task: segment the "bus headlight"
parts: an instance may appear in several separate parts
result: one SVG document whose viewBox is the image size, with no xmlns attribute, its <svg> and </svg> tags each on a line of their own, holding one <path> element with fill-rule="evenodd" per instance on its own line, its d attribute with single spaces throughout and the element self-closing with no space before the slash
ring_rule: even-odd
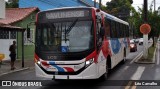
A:
<svg viewBox="0 0 160 89">
<path fill-rule="evenodd" d="M 86 67 L 87 67 L 93 63 L 94 62 L 94 58 L 91 59 L 86 61 L 85 63 Z"/>
<path fill-rule="evenodd" d="M 36 62 L 38 63 L 36 64 L 41 65 L 41 62 L 39 61 Z"/>
</svg>

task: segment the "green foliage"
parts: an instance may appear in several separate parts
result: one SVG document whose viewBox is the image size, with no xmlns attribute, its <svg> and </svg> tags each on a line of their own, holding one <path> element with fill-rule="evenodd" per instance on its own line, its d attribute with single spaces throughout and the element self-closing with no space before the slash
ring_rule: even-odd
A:
<svg viewBox="0 0 160 89">
<path fill-rule="evenodd" d="M 134 38 L 138 37 L 142 37 L 142 35 L 139 30 L 140 27 L 143 22 L 141 12 L 142 11 L 139 7 L 139 12 L 138 12 L 134 9 L 132 9 L 132 16 L 129 17 L 128 22 L 129 22 L 131 26 L 132 24 L 134 28 L 131 28 L 131 32 L 133 32 L 133 36 Z"/>
<path fill-rule="evenodd" d="M 107 11 L 106 7 L 102 5 L 101 8 L 103 11 Z"/>
<path fill-rule="evenodd" d="M 107 12 L 113 15 L 121 18 L 122 17 L 126 18 L 127 17 L 129 16 L 130 12 L 130 11 L 132 8 L 131 4 L 133 3 L 133 0 L 111 0 L 111 2 L 108 2 L 106 3 L 107 7 Z"/>
<path fill-rule="evenodd" d="M 137 61 L 140 63 L 153 63 L 154 62 L 154 58 L 153 60 L 155 49 L 157 47 L 151 47 L 153 46 L 149 47 L 148 52 L 148 56 L 146 60 L 143 56 Z"/>
<path fill-rule="evenodd" d="M 160 15 L 158 15 L 157 11 L 153 12 L 154 11 L 150 10 L 147 12 L 147 18 L 148 16 L 147 21 L 147 22 L 151 27 L 151 32 L 149 34 L 149 38 L 154 37 L 158 37 L 158 36 L 160 33 Z M 143 10 L 139 8 L 139 9 L 136 13 L 136 11 L 133 12 L 133 16 L 129 18 L 129 22 L 132 22 L 133 26 L 134 24 L 135 29 L 133 29 L 136 35 L 136 37 L 142 37 L 143 34 L 141 33 L 139 29 L 142 24 L 145 23 L 144 20 L 143 16 L 144 16 Z"/>
<path fill-rule="evenodd" d="M 19 0 L 8 0 L 10 1 L 6 2 L 6 8 L 18 8 L 18 4 Z"/>
<path fill-rule="evenodd" d="M 155 49 L 157 47 L 154 46 L 155 47 L 150 46 L 152 47 L 149 47 L 148 52 L 148 59 L 151 59 L 152 60 L 154 55 Z"/>
<path fill-rule="evenodd" d="M 160 33 L 160 17 L 156 11 L 154 12 L 149 11 L 148 14 L 148 22 L 151 26 L 151 28 L 152 28 L 150 33 L 149 36 L 150 37 L 158 37 Z"/>
</svg>

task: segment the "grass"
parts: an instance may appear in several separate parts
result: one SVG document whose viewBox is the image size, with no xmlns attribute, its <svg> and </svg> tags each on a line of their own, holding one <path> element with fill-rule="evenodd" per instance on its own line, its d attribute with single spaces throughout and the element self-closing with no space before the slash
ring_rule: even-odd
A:
<svg viewBox="0 0 160 89">
<path fill-rule="evenodd" d="M 155 47 L 150 46 L 152 47 L 149 47 L 148 52 L 148 56 L 146 60 L 143 56 L 137 61 L 140 62 L 153 62 L 153 58 L 155 49 L 157 47 L 154 46 Z"/>
</svg>

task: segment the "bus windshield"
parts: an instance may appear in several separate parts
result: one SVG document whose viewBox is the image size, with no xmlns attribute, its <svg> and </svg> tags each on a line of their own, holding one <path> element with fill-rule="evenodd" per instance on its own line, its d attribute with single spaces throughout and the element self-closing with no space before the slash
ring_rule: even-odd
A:
<svg viewBox="0 0 160 89">
<path fill-rule="evenodd" d="M 61 52 L 79 52 L 88 50 L 94 47 L 94 42 L 93 37 L 94 39 L 93 28 L 92 30 L 93 26 L 91 25 L 93 25 L 92 21 L 80 21 L 77 19 L 76 19 L 72 21 L 58 22 L 54 22 L 40 23 L 37 25 L 36 36 L 36 44 L 38 48 L 38 50 L 44 51 Z"/>
</svg>

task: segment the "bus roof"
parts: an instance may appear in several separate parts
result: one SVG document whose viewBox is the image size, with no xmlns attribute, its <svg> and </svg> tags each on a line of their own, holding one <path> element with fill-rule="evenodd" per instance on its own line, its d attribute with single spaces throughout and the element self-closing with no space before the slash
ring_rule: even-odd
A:
<svg viewBox="0 0 160 89">
<path fill-rule="evenodd" d="M 74 9 L 83 8 L 81 9 L 85 8 L 84 9 L 90 8 L 90 9 L 94 7 L 88 7 L 82 6 L 79 6 L 75 7 L 64 7 L 51 9 L 50 9 L 44 11 L 40 11 L 43 12 L 55 10 L 59 10 L 68 9 Z"/>
<path fill-rule="evenodd" d="M 107 13 L 104 13 L 108 19 L 116 21 L 120 23 L 122 23 L 126 25 L 129 25 L 129 23 L 118 18 Z"/>
</svg>

